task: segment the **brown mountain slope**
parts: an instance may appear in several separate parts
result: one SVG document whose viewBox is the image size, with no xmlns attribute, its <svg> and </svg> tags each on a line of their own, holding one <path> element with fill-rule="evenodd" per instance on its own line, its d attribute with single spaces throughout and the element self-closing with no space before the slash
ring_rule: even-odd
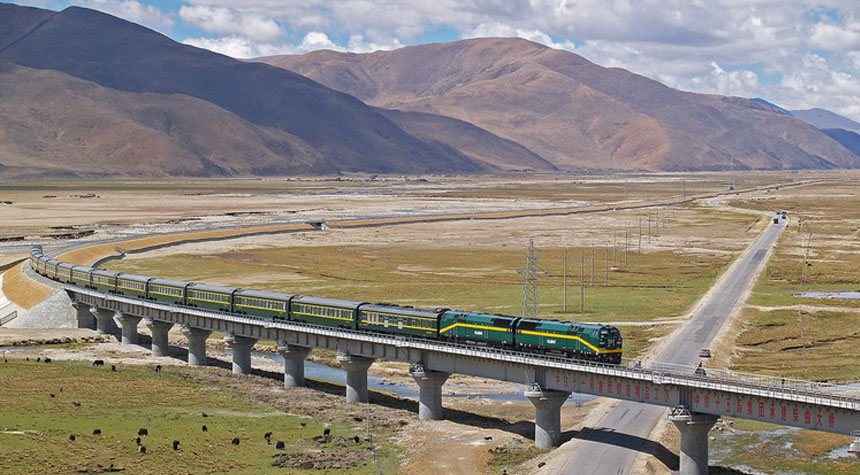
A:
<svg viewBox="0 0 860 475">
<path fill-rule="evenodd" d="M 555 165 L 518 143 L 497 136 L 468 122 L 441 115 L 419 112 L 377 109 L 381 113 L 412 135 L 427 141 L 437 141 L 445 144 L 476 160 L 501 171 L 559 171 Z"/>
<path fill-rule="evenodd" d="M 576 167 L 663 170 L 710 170 L 730 168 L 733 158 L 738 168 L 761 169 L 859 167 L 860 159 L 825 135 L 798 120 L 777 113 L 750 100 L 681 92 L 625 70 L 600 67 L 573 53 L 553 49 L 520 39 L 477 39 L 450 43 L 424 45 L 360 55 L 321 51 L 299 56 L 259 58 L 264 62 L 291 70 L 380 107 L 440 114 L 468 121 L 497 135 L 516 141 L 562 168 Z"/>
<path fill-rule="evenodd" d="M 114 176 L 118 175 L 149 176 L 191 176 L 331 173 L 336 169 L 305 142 L 280 130 L 257 127 L 207 102 L 185 96 L 126 93 L 106 88 L 55 71 L 27 69 L 0 60 L 0 156 L 3 177 L 72 176 Z"/>
<path fill-rule="evenodd" d="M 252 127 L 240 133 L 241 126 L 233 124 L 233 133 L 241 135 L 241 141 L 264 142 L 268 151 L 279 155 L 278 146 L 290 144 L 283 156 L 287 163 L 301 163 L 304 170 L 318 170 L 323 163 L 330 164 L 332 171 L 360 171 L 390 173 L 454 172 L 471 173 L 495 169 L 439 141 L 421 139 L 409 134 L 382 114 L 351 96 L 335 91 L 302 76 L 264 64 L 242 62 L 204 50 L 180 44 L 148 29 L 93 10 L 71 7 L 57 13 L 0 3 L 0 26 L 11 25 L 9 29 L 0 33 L 0 59 L 32 69 L 57 71 L 130 95 L 151 94 L 166 95 L 180 103 L 192 98 L 209 103 L 236 116 Z M 132 142 L 105 144 L 99 151 L 117 174 L 138 164 L 133 161 L 163 154 L 157 160 L 170 160 L 175 144 L 155 142 L 153 136 L 141 136 L 121 131 Z M 220 131 L 209 125 L 205 116 L 190 118 L 203 107 L 195 102 L 198 106 L 181 109 L 190 123 L 187 134 L 207 134 L 186 138 L 183 143 L 201 147 Z M 161 120 L 162 107 L 172 105 L 162 102 L 147 113 L 131 114 L 136 99 L 123 95 L 130 101 L 118 108 L 130 113 L 138 124 Z M 233 148 L 221 168 L 231 174 L 230 160 L 235 159 L 240 163 L 234 168 L 257 173 L 268 168 L 243 164 L 241 153 Z M 180 154 L 174 167 L 163 165 L 149 169 L 193 170 L 191 163 Z M 259 135 L 263 129 L 276 135 L 272 147 Z M 110 154 L 110 148 L 135 147 L 134 153 Z M 98 134 L 89 144 L 109 139 L 110 134 Z M 306 163 L 297 156 L 299 148 L 312 159 Z M 43 163 L 43 169 L 57 168 L 57 163 Z M 142 106 L 154 99 L 139 97 Z M 276 167 L 273 172 L 284 173 L 284 167 Z M 110 110 L 114 105 L 98 103 Z M 206 154 L 195 153 L 198 160 Z M 81 120 L 82 131 L 88 125 Z M 37 153 L 31 153 L 31 157 L 43 157 Z"/>
</svg>

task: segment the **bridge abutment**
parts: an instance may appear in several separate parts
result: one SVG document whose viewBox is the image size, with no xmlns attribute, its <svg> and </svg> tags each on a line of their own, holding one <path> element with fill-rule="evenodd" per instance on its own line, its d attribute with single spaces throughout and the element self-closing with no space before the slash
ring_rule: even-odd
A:
<svg viewBox="0 0 860 475">
<path fill-rule="evenodd" d="M 80 302 L 73 302 L 72 305 L 75 308 L 77 328 L 85 328 L 95 330 L 97 329 L 95 316 L 90 311 L 90 307 Z"/>
<path fill-rule="evenodd" d="M 669 415 L 669 420 L 674 423 L 680 433 L 681 439 L 679 475 L 708 475 L 708 432 L 720 418 L 717 416 L 683 410 L 673 409 Z"/>
<path fill-rule="evenodd" d="M 339 354 L 337 357 L 338 362 L 343 366 L 347 373 L 346 388 L 346 398 L 348 403 L 363 402 L 368 402 L 367 370 L 376 359 L 346 354 Z"/>
<path fill-rule="evenodd" d="M 173 323 L 154 320 L 150 317 L 147 317 L 144 321 L 145 326 L 151 331 L 151 349 L 153 356 L 169 356 L 168 332 L 173 327 Z"/>
<path fill-rule="evenodd" d="M 203 366 L 207 364 L 206 347 L 206 340 L 211 335 L 212 331 L 191 327 L 187 325 L 183 325 L 181 330 L 188 340 L 189 345 L 188 354 L 188 363 L 192 366 Z"/>
<path fill-rule="evenodd" d="M 238 336 L 231 332 L 223 338 L 232 351 L 232 370 L 234 374 L 250 374 L 252 370 L 251 359 L 251 349 L 258 340 L 253 338 Z"/>
<path fill-rule="evenodd" d="M 312 348 L 290 345 L 282 340 L 278 342 L 277 350 L 284 359 L 284 388 L 300 387 L 305 385 L 304 370 L 305 362 Z"/>
<path fill-rule="evenodd" d="M 442 394 L 442 387 L 450 375 L 449 373 L 425 370 L 422 366 L 413 366 L 409 372 L 419 386 L 419 419 L 424 420 L 437 420 L 443 418 Z"/>
<path fill-rule="evenodd" d="M 91 306 L 89 310 L 96 320 L 96 329 L 98 334 L 105 335 L 114 335 L 117 329 L 116 324 L 113 319 L 115 311 L 100 309 L 96 306 Z"/>
<path fill-rule="evenodd" d="M 138 334 L 137 327 L 142 318 L 142 317 L 126 314 L 117 310 L 113 318 L 120 323 L 121 329 L 121 344 L 137 344 L 138 340 Z"/>
<path fill-rule="evenodd" d="M 540 448 L 544 448 L 555 447 L 559 445 L 561 438 L 561 426 L 560 409 L 566 399 L 570 396 L 570 392 L 551 390 L 543 390 L 539 388 L 529 388 L 524 394 L 532 403 L 536 407 L 535 426 L 535 447 Z"/>
</svg>

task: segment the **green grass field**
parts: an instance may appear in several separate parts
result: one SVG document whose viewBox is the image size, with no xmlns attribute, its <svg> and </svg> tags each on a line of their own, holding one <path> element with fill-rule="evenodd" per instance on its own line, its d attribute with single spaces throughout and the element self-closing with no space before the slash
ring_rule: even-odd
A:
<svg viewBox="0 0 860 475">
<path fill-rule="evenodd" d="M 514 271 L 522 266 L 523 254 L 521 250 L 383 248 L 375 246 L 322 246 L 230 251 L 208 256 L 176 255 L 163 258 L 139 259 L 108 263 L 111 269 L 125 272 L 210 282 L 284 292 L 376 302 L 383 301 L 429 308 L 442 306 L 515 315 L 521 312 L 523 278 Z M 605 275 L 603 249 L 596 250 L 597 261 L 593 287 L 589 268 L 586 272 L 585 313 L 579 313 L 579 269 L 568 278 L 568 312 L 563 311 L 563 293 L 560 249 L 543 249 L 541 265 L 560 267 L 540 279 L 539 289 L 542 317 L 548 318 L 628 321 L 638 321 L 675 317 L 684 312 L 706 290 L 729 261 L 729 257 L 705 257 L 685 256 L 667 251 L 644 254 L 630 254 L 628 267 L 609 271 L 609 285 L 604 287 Z M 577 256 L 583 249 L 568 249 L 569 255 Z"/>
<path fill-rule="evenodd" d="M 128 473 L 166 474 L 171 473 L 320 473 L 316 470 L 293 467 L 286 470 L 271 466 L 276 453 L 300 454 L 293 457 L 312 459 L 321 450 L 337 455 L 346 468 L 329 470 L 325 473 L 375 473 L 368 443 L 353 443 L 352 436 L 364 436 L 363 425 L 351 426 L 351 418 L 341 417 L 330 423 L 318 414 L 298 415 L 280 411 L 233 389 L 195 380 L 191 370 L 171 367 L 160 373 L 153 372 L 152 368 L 124 366 L 117 372 L 80 363 L 54 362 L 50 364 L 12 360 L 0 366 L 0 386 L 3 390 L 4 409 L 0 413 L 0 473 L 72 473 L 112 466 Z M 390 431 L 380 430 L 374 434 L 382 444 L 380 455 L 388 472 L 398 465 L 398 454 L 390 445 Z M 323 427 L 330 427 L 336 440 L 321 445 L 311 438 L 322 434 Z M 286 442 L 286 450 L 277 450 L 262 438 L 265 432 L 273 432 L 272 440 Z M 135 441 L 139 428 L 146 428 L 150 435 L 141 437 L 148 452 L 141 454 Z M 180 451 L 172 451 L 172 440 L 180 440 Z M 230 444 L 234 437 L 241 439 L 238 446 Z M 93 435 L 94 429 L 101 429 L 101 435 Z M 76 435 L 76 441 L 68 440 L 71 433 Z M 201 431 L 204 424 L 209 432 Z"/>
</svg>

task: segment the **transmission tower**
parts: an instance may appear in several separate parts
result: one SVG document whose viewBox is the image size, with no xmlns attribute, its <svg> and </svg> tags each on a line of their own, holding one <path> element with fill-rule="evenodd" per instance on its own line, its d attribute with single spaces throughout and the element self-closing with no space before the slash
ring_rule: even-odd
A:
<svg viewBox="0 0 860 475">
<path fill-rule="evenodd" d="M 539 269 L 537 265 L 538 256 L 534 247 L 533 240 L 529 240 L 529 244 L 526 257 L 525 268 L 516 272 L 524 277 L 524 281 L 522 307 L 522 318 L 538 318 L 539 309 L 538 290 L 538 275 L 542 273 L 546 276 L 547 272 Z"/>
</svg>

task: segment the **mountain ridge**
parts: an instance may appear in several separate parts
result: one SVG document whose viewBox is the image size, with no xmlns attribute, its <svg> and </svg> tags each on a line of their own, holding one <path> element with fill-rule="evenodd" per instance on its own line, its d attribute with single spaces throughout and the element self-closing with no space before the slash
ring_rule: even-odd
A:
<svg viewBox="0 0 860 475">
<path fill-rule="evenodd" d="M 822 130 L 827 129 L 842 129 L 855 132 L 860 132 L 860 123 L 841 115 L 825 109 L 817 108 L 802 110 L 794 110 L 790 113 L 799 119 L 804 121 L 817 128 Z"/>
<path fill-rule="evenodd" d="M 497 135 L 518 142 L 561 168 L 647 169 L 656 171 L 721 170 L 735 166 L 745 169 L 851 168 L 860 166 L 858 157 L 814 128 L 752 100 L 679 91 L 624 69 L 601 67 L 578 55 L 519 39 L 482 38 L 446 43 L 411 46 L 391 51 L 357 54 L 320 51 L 298 56 L 257 58 L 262 61 L 295 71 L 336 89 L 353 95 L 376 107 L 441 114 L 470 122 Z"/>
<path fill-rule="evenodd" d="M 176 161 L 211 162 L 207 173 L 290 174 L 359 172 L 380 173 L 484 173 L 519 167 L 518 163 L 506 164 L 503 156 L 495 165 L 479 158 L 481 153 L 460 151 L 442 139 L 425 134 L 420 138 L 408 133 L 382 112 L 347 94 L 335 91 L 301 75 L 263 64 L 242 62 L 216 53 L 181 44 L 141 26 L 92 10 L 73 6 L 59 12 L 0 3 L 0 60 L 35 71 L 54 71 L 122 93 L 136 95 L 140 101 L 155 100 L 151 94 L 173 98 L 190 98 L 210 104 L 193 109 L 202 116 L 190 120 L 200 126 L 208 116 L 233 117 L 229 122 L 233 130 L 245 129 L 239 141 L 249 143 L 272 162 L 261 168 L 255 167 L 236 149 L 202 150 L 198 145 L 205 140 L 204 136 L 182 142 L 183 152 L 175 156 Z M 146 173 L 139 162 L 144 152 L 126 147 L 114 148 L 115 174 Z M 147 145 L 160 153 L 175 149 L 175 139 L 149 130 Z M 72 169 L 58 162 L 39 164 L 40 154 L 30 152 L 31 171 L 63 169 L 62 175 L 88 171 Z M 0 163 L 10 163 L 24 144 L 0 145 Z M 166 99 L 158 99 L 162 114 L 177 114 Z M 126 117 L 125 129 L 135 129 L 144 124 L 138 118 Z M 19 110 L 16 117 L 5 117 L 6 122 L 20 124 L 30 121 Z M 193 165 L 173 164 L 172 170 L 197 174 Z M 114 105 L 89 103 L 106 114 Z M 486 133 L 483 140 L 502 143 L 502 139 Z M 291 162 L 292 153 L 301 150 L 303 160 Z M 118 100 L 119 95 L 99 95 L 102 100 Z M 105 139 L 94 130 L 91 142 Z M 4 177 L 16 167 L 4 167 Z M 524 157 L 530 155 L 524 148 L 517 152 Z M 228 165 L 229 159 L 237 161 L 235 168 Z M 195 127 L 202 134 L 206 127 Z M 92 173 L 111 173 L 106 169 Z M 39 102 L 41 108 L 51 104 Z M 281 137 L 272 141 L 271 134 Z M 282 164 L 273 158 L 282 157 Z"/>
<path fill-rule="evenodd" d="M 301 56 L 262 58 L 266 63 L 239 60 L 176 42 L 145 27 L 90 9 L 73 6 L 59 12 L 0 3 L 0 149 L 0 177 L 95 176 L 212 176 L 365 173 L 478 173 L 583 170 L 689 171 L 693 170 L 843 168 L 860 167 L 860 158 L 822 132 L 760 101 L 683 92 L 620 68 L 603 68 L 578 55 L 519 39 L 484 38 L 359 54 L 320 51 Z"/>
</svg>

